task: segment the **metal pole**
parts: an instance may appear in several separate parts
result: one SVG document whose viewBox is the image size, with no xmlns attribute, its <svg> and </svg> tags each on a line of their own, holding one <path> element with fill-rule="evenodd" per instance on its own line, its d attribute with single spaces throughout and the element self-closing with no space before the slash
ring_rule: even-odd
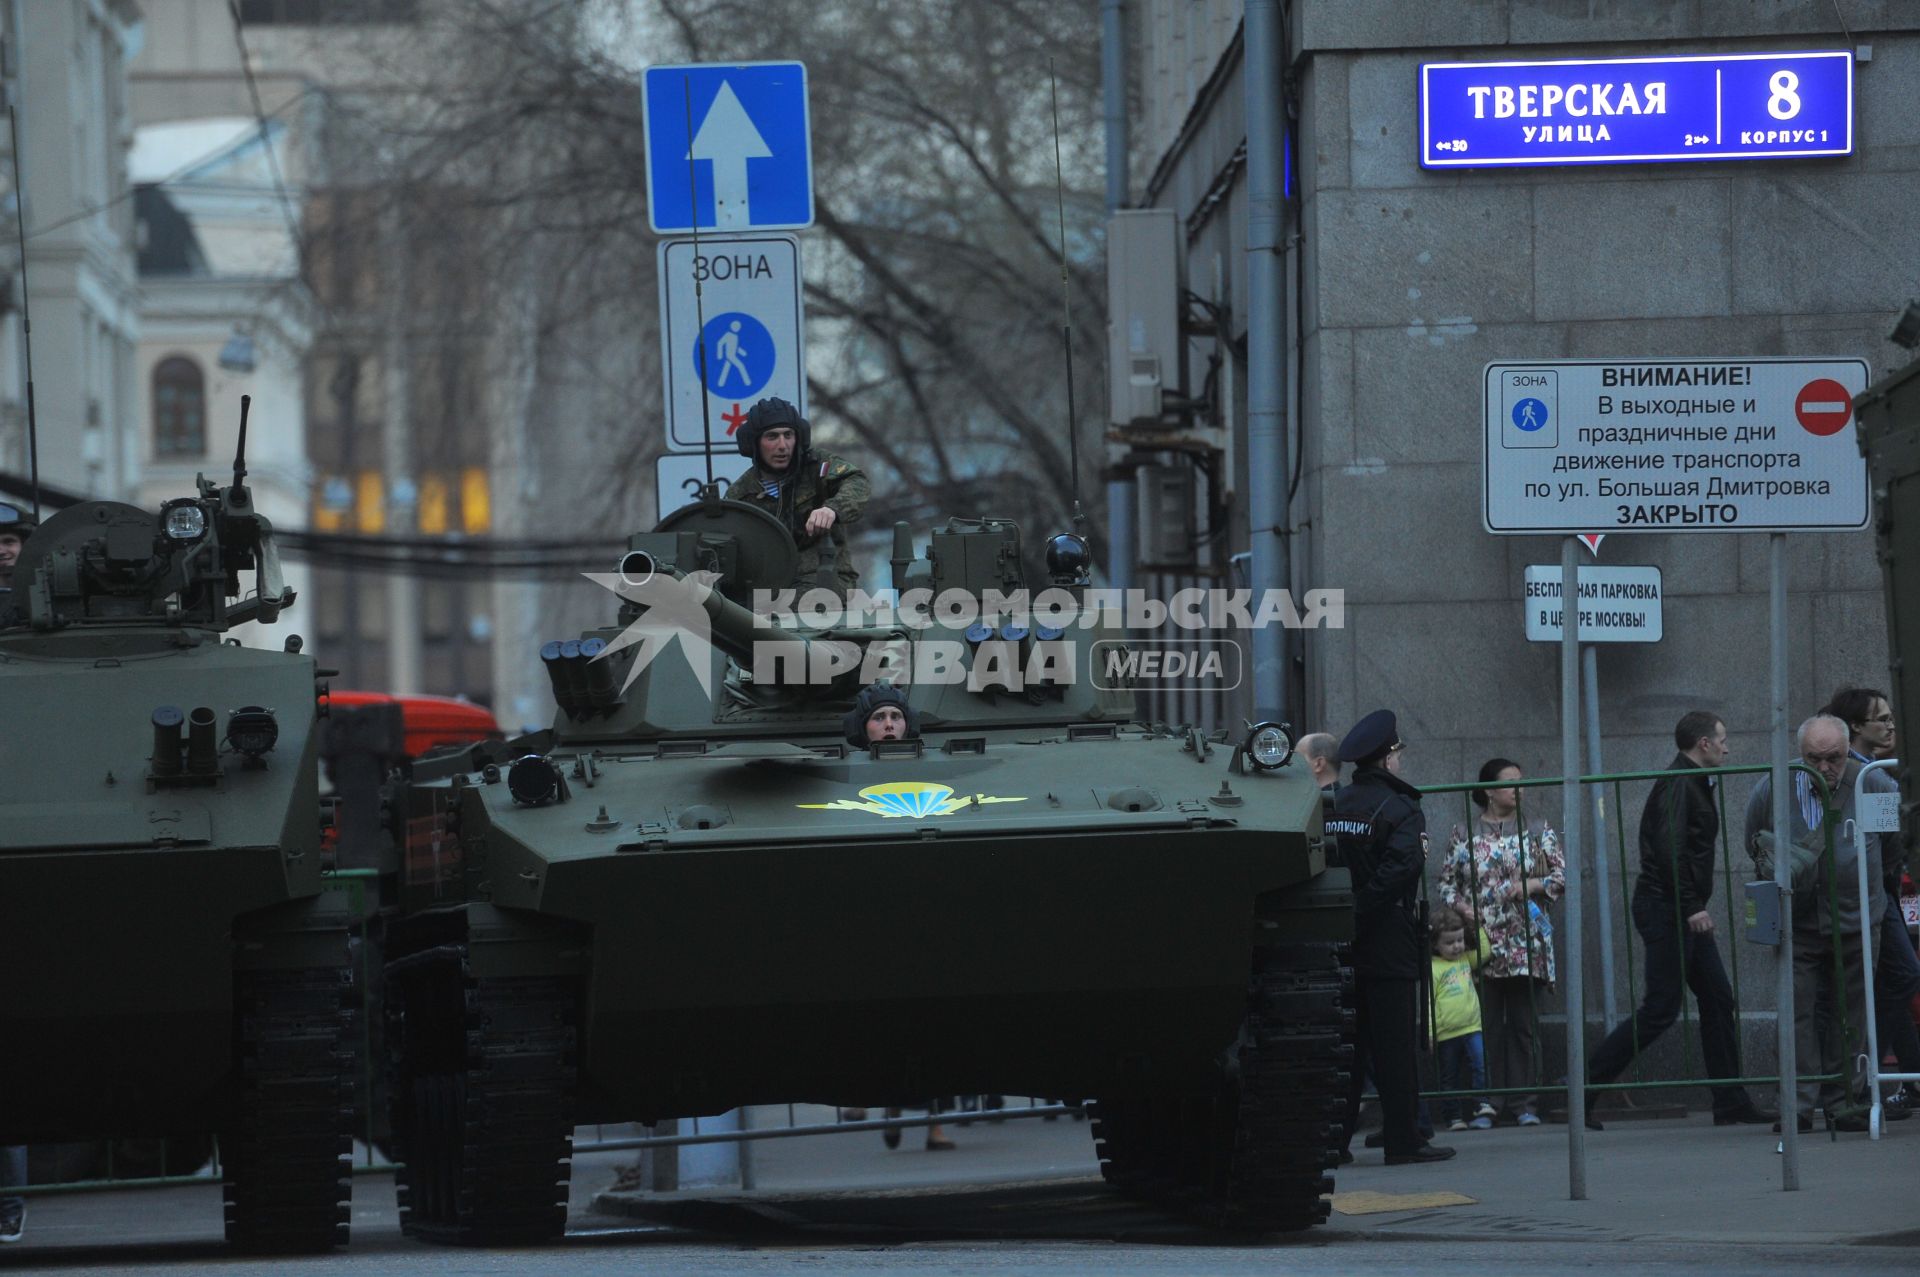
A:
<svg viewBox="0 0 1920 1277">
<path fill-rule="evenodd" d="M 1279 89 L 1282 43 L 1278 0 L 1246 0 L 1244 22 L 1247 134 L 1248 407 L 1249 537 L 1252 594 L 1256 602 L 1288 586 L 1286 497 L 1289 472 L 1285 417 L 1282 236 L 1284 213 L 1282 185 L 1284 118 Z M 1270 625 L 1251 631 L 1255 718 L 1286 718 L 1288 632 L 1282 626 Z"/>
<path fill-rule="evenodd" d="M 1602 1013 L 1604 1026 L 1610 1033 L 1617 1023 L 1611 896 L 1605 873 L 1606 821 L 1606 792 L 1604 786 L 1597 786 L 1592 794 L 1594 854 L 1589 858 L 1595 885 L 1603 998 Z M 1600 727 L 1596 644 L 1589 643 L 1582 646 L 1583 680 L 1585 704 L 1587 751 L 1587 775 L 1604 773 Z"/>
<path fill-rule="evenodd" d="M 1566 904 L 1567 1030 L 1567 1104 L 1569 1139 L 1569 1200 L 1587 1199 L 1585 1149 L 1585 1093 L 1582 883 L 1583 864 L 1580 855 L 1584 797 L 1581 785 L 1579 711 L 1580 684 L 1578 558 L 1579 543 L 1574 536 L 1566 536 L 1562 548 L 1562 609 L 1561 686 L 1564 821 L 1563 850 L 1568 867 Z"/>
<path fill-rule="evenodd" d="M 1791 830 L 1788 818 L 1788 689 L 1785 534 L 1775 532 L 1769 536 L 1770 581 L 1769 598 L 1770 657 L 1771 823 L 1775 839 L 1775 879 L 1778 890 L 1781 922 L 1776 977 L 1777 1037 L 1783 1192 L 1799 1189 L 1799 1172 L 1796 1080 L 1797 1070 L 1794 1003 L 1791 857 L 1786 849 Z"/>
<path fill-rule="evenodd" d="M 1874 1005 L 1874 932 L 1881 926 L 1882 916 L 1871 916 L 1866 839 L 1885 831 L 1867 829 L 1862 819 L 1861 796 L 1865 794 L 1864 782 L 1870 772 L 1899 766 L 1898 759 L 1882 759 L 1864 765 L 1855 777 L 1854 828 L 1861 928 L 1861 947 L 1865 998 L 1867 1042 L 1866 1077 L 1870 1106 L 1870 1139 L 1879 1140 L 1884 1135 L 1884 1112 L 1880 1086 L 1883 1077 L 1904 1082 L 1914 1080 L 1915 1075 L 1904 1073 L 1885 1075 L 1880 1072 L 1881 1054 Z"/>
<path fill-rule="evenodd" d="M 1125 0 L 1102 0 L 1102 79 L 1106 150 L 1106 206 L 1109 216 L 1128 205 L 1130 145 L 1126 107 L 1127 85 L 1125 26 Z M 1117 590 L 1130 589 L 1137 552 L 1135 540 L 1135 484 L 1130 470 L 1114 471 L 1107 483 L 1108 540 L 1107 561 L 1107 586 Z"/>
</svg>

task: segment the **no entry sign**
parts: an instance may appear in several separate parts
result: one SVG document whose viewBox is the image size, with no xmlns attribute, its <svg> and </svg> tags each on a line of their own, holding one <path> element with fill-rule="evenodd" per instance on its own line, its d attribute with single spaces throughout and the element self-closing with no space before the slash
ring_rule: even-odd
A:
<svg viewBox="0 0 1920 1277">
<path fill-rule="evenodd" d="M 1819 378 L 1808 382 L 1796 396 L 1794 411 L 1801 426 L 1814 435 L 1822 437 L 1833 435 L 1846 426 L 1852 417 L 1851 394 L 1840 382 L 1827 378 Z"/>
<path fill-rule="evenodd" d="M 1869 522 L 1867 468 L 1851 431 L 1853 398 L 1868 387 L 1868 365 L 1859 358 L 1752 357 L 1662 358 L 1658 357 L 1493 363 L 1485 366 L 1483 519 L 1488 532 L 1501 534 L 1619 531 L 1762 531 L 1859 529 Z"/>
</svg>

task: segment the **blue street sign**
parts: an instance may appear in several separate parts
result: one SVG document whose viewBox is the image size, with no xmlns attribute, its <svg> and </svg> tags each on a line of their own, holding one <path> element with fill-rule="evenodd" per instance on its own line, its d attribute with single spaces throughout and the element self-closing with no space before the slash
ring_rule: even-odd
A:
<svg viewBox="0 0 1920 1277">
<path fill-rule="evenodd" d="M 1428 168 L 1692 161 L 1845 155 L 1853 152 L 1853 53 L 1840 51 L 1532 62 L 1434 63 L 1421 66 L 1421 165 Z"/>
<path fill-rule="evenodd" d="M 1549 412 L 1545 404 L 1539 399 L 1530 397 L 1519 400 L 1514 406 L 1510 414 L 1516 427 L 1525 432 L 1531 433 L 1544 427 L 1549 417 Z"/>
<path fill-rule="evenodd" d="M 647 144 L 649 215 L 655 233 L 689 233 L 697 211 L 700 232 L 733 232 L 810 226 L 814 219 L 806 72 L 801 62 L 652 66 L 644 72 L 643 109 Z"/>
<path fill-rule="evenodd" d="M 716 316 L 708 321 L 703 332 L 706 360 L 706 383 L 712 395 L 739 400 L 751 400 L 770 381 L 778 361 L 776 343 L 767 328 L 753 315 L 739 311 L 731 311 Z M 690 355 L 692 372 L 696 379 L 701 375 L 700 361 L 702 341 L 695 341 Z"/>
</svg>

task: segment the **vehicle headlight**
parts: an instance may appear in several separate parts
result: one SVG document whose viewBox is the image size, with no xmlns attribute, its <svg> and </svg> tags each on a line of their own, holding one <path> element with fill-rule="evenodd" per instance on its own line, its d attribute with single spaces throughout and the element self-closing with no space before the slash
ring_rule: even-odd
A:
<svg viewBox="0 0 1920 1277">
<path fill-rule="evenodd" d="M 1244 750 L 1257 768 L 1271 771 L 1287 764 L 1293 755 L 1293 747 L 1286 725 L 1268 722 L 1255 725 L 1251 731 Z"/>
<path fill-rule="evenodd" d="M 170 505 L 163 512 L 163 531 L 168 538 L 178 541 L 193 541 L 205 534 L 207 526 L 205 513 L 201 506 L 191 500 Z"/>
<path fill-rule="evenodd" d="M 273 709 L 257 706 L 245 706 L 231 712 L 228 720 L 227 731 L 227 742 L 241 754 L 251 758 L 257 758 L 272 750 L 277 742 L 277 722 Z"/>
</svg>

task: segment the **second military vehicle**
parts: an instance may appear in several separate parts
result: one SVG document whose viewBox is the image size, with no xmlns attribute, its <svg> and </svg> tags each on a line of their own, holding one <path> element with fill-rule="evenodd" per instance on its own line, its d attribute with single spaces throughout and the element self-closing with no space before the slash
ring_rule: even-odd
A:
<svg viewBox="0 0 1920 1277">
<path fill-rule="evenodd" d="M 167 502 L 156 512 L 113 501 L 85 501 L 54 514 L 25 541 L 9 593 L 0 593 L 0 722 L 7 741 L 0 776 L 0 972 L 0 1144 L 219 1134 L 228 1239 L 249 1250 L 322 1250 L 347 1240 L 351 1109 L 357 1069 L 346 919 L 323 888 L 314 735 L 316 672 L 312 657 L 222 642 L 237 624 L 273 621 L 288 606 L 268 521 L 255 512 L 238 464 L 233 483 Z"/>
<path fill-rule="evenodd" d="M 995 618 L 992 602 L 1026 588 L 1020 529 L 1008 519 L 953 520 L 918 553 L 901 524 L 892 564 L 901 605 L 825 628 L 753 612 L 753 590 L 787 583 L 796 551 L 783 526 L 753 507 L 709 498 L 637 536 L 608 584 L 622 596 L 615 624 L 541 649 L 558 707 L 552 729 L 505 750 L 481 745 L 432 782 L 421 765 L 390 803 L 396 840 L 386 925 L 391 1084 L 407 1231 L 455 1241 L 537 1240 L 564 1228 L 570 1134 L 575 1122 L 660 1119 L 791 1100 L 908 1105 L 942 1094 L 1005 1093 L 1090 1097 L 1100 1164 L 1117 1187 L 1227 1228 L 1305 1228 L 1326 1216 L 1352 1046 L 1342 950 L 1352 924 L 1344 871 L 1327 871 L 1318 792 L 1279 725 L 1261 723 L 1233 742 L 1139 725 L 1125 674 L 1133 651 L 1109 612 Z M 859 689 L 884 669 L 907 685 L 916 733 L 875 743 L 845 717 Z M 1085 543 L 1065 535 L 1048 543 L 1049 582 L 1069 606 L 1088 602 Z"/>
</svg>

